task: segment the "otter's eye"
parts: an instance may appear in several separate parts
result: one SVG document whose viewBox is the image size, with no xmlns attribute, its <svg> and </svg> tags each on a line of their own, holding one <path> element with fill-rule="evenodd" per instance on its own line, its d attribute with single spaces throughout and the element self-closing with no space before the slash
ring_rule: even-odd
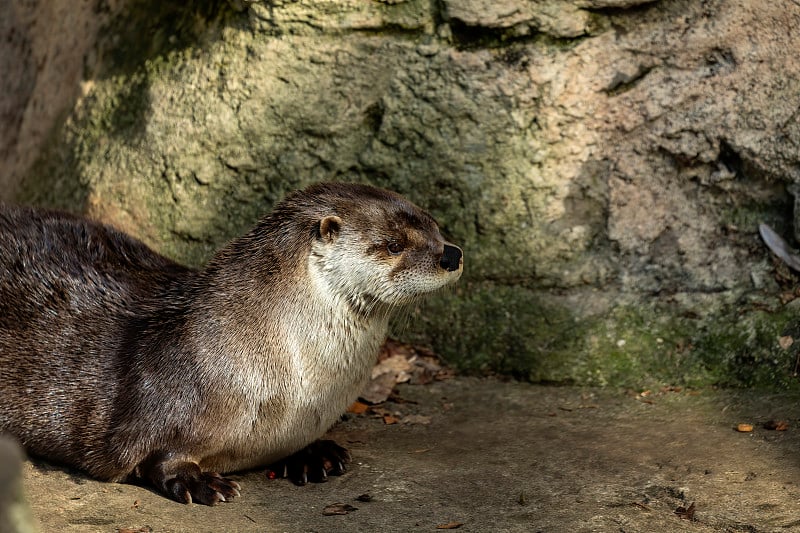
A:
<svg viewBox="0 0 800 533">
<path fill-rule="evenodd" d="M 398 242 L 394 241 L 388 242 L 387 249 L 391 255 L 397 255 L 402 252 L 404 248 L 402 244 Z"/>
</svg>

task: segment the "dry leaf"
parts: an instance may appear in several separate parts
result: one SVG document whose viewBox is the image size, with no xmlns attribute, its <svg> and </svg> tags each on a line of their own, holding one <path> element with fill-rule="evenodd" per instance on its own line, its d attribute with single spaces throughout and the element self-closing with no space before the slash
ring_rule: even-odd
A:
<svg viewBox="0 0 800 533">
<path fill-rule="evenodd" d="M 358 509 L 357 508 L 345 503 L 338 502 L 327 506 L 323 509 L 322 514 L 325 516 L 341 515 L 345 515 Z"/>
<path fill-rule="evenodd" d="M 402 343 L 393 339 L 386 339 L 383 345 L 382 345 L 378 360 L 381 361 L 390 357 L 397 355 L 408 357 L 414 355 L 414 349 L 410 344 Z"/>
<path fill-rule="evenodd" d="M 374 379 L 383 374 L 392 374 L 398 377 L 398 382 L 407 382 L 410 378 L 410 373 L 412 370 L 412 364 L 409 358 L 403 355 L 392 355 L 377 364 L 373 367 L 371 377 Z"/>
<path fill-rule="evenodd" d="M 401 421 L 404 424 L 419 424 L 426 425 L 430 424 L 431 420 L 431 416 L 419 415 L 408 415 L 403 417 Z"/>
<path fill-rule="evenodd" d="M 754 427 L 750 424 L 745 423 L 741 423 L 737 425 L 736 430 L 739 432 L 752 432 Z"/>
<path fill-rule="evenodd" d="M 764 428 L 769 430 L 782 431 L 786 431 L 789 427 L 788 422 L 784 421 L 780 421 L 770 420 L 764 424 Z"/>
<path fill-rule="evenodd" d="M 369 409 L 369 405 L 359 401 L 355 401 L 347 410 L 347 412 L 359 415 L 365 413 Z"/>
<path fill-rule="evenodd" d="M 396 383 L 395 376 L 389 373 L 385 373 L 370 381 L 365 389 L 359 397 L 368 403 L 375 405 L 384 402 L 391 394 Z"/>
<path fill-rule="evenodd" d="M 462 526 L 464 524 L 456 521 L 445 524 L 438 525 L 437 524 L 436 529 L 456 529 Z"/>
<path fill-rule="evenodd" d="M 388 413 L 383 415 L 383 420 L 386 425 L 391 425 L 396 424 L 400 421 L 399 420 L 398 418 Z"/>
</svg>

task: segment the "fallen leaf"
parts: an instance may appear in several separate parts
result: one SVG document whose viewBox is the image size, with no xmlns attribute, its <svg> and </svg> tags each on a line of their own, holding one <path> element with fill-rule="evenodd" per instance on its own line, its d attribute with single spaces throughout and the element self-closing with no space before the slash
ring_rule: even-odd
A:
<svg viewBox="0 0 800 533">
<path fill-rule="evenodd" d="M 398 418 L 390 414 L 384 414 L 383 417 L 384 424 L 389 425 L 397 424 L 400 420 Z"/>
<path fill-rule="evenodd" d="M 404 343 L 388 338 L 381 347 L 378 359 L 379 362 L 396 355 L 401 355 L 407 357 L 414 355 L 414 348 L 409 344 Z"/>
<path fill-rule="evenodd" d="M 744 433 L 753 431 L 753 426 L 750 424 L 745 423 L 741 423 L 736 426 L 736 430 L 739 432 L 743 432 Z"/>
<path fill-rule="evenodd" d="M 411 400 L 404 398 L 395 392 L 393 392 L 393 393 L 389 398 L 389 400 L 395 403 L 400 404 L 417 404 L 420 403 L 414 400 Z"/>
<path fill-rule="evenodd" d="M 445 380 L 454 376 L 454 370 L 447 368 L 443 368 L 438 359 L 431 350 L 387 338 L 380 350 L 377 364 L 373 367 L 370 381 L 360 395 L 360 399 L 369 404 L 374 405 L 393 399 L 393 391 L 396 384 L 408 382 L 422 385 L 430 383 L 435 380 Z"/>
<path fill-rule="evenodd" d="M 384 374 L 391 374 L 397 378 L 399 382 L 405 382 L 409 380 L 412 369 L 412 364 L 409 358 L 403 355 L 393 355 L 380 362 L 373 367 L 371 375 L 373 380 Z"/>
<path fill-rule="evenodd" d="M 132 527 L 130 528 L 121 528 L 117 529 L 117 533 L 152 533 L 152 528 L 148 526 L 137 528 Z"/>
<path fill-rule="evenodd" d="M 378 404 L 384 402 L 391 394 L 396 383 L 396 376 L 390 373 L 387 373 L 379 375 L 369 382 L 365 390 L 361 393 L 360 398 L 370 404 Z"/>
<path fill-rule="evenodd" d="M 364 493 L 355 498 L 357 499 L 355 500 L 362 502 L 370 502 L 372 501 L 372 497 L 369 493 Z"/>
<path fill-rule="evenodd" d="M 408 415 L 403 417 L 401 421 L 404 424 L 419 424 L 426 425 L 430 424 L 431 420 L 431 416 L 419 415 Z"/>
<path fill-rule="evenodd" d="M 785 431 L 789 429 L 788 422 L 784 421 L 780 421 L 770 420 L 764 424 L 763 428 L 770 430 L 781 431 Z"/>
<path fill-rule="evenodd" d="M 365 413 L 369 409 L 369 405 L 360 401 L 356 401 L 346 410 L 351 413 L 360 415 Z"/>
<path fill-rule="evenodd" d="M 338 503 L 331 504 L 327 506 L 321 511 L 324 516 L 345 515 L 358 509 L 357 508 L 345 503 L 337 502 Z"/>
<path fill-rule="evenodd" d="M 456 529 L 462 526 L 464 524 L 456 521 L 445 524 L 438 525 L 437 524 L 436 529 Z"/>
<path fill-rule="evenodd" d="M 695 504 L 693 501 L 688 508 L 681 506 L 677 508 L 674 512 L 679 518 L 688 520 L 693 521 L 695 513 Z"/>
</svg>

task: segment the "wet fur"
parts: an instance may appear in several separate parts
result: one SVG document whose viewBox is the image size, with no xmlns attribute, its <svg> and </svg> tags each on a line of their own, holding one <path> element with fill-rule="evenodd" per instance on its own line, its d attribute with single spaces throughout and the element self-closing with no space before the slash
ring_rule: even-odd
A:
<svg viewBox="0 0 800 533">
<path fill-rule="evenodd" d="M 367 378 L 393 309 L 458 278 L 461 265 L 448 270 L 439 265 L 444 243 L 431 216 L 393 193 L 365 186 L 325 183 L 290 195 L 246 235 L 227 244 L 202 271 L 191 270 L 155 253 L 140 242 L 109 227 L 64 214 L 0 205 L 0 429 L 16 436 L 33 454 L 78 467 L 103 480 L 147 477 L 166 493 L 172 465 L 179 469 L 196 462 L 202 471 L 227 472 L 267 464 L 297 451 L 324 433 L 357 395 Z M 403 253 L 396 256 L 386 250 L 388 241 L 402 241 Z"/>
</svg>

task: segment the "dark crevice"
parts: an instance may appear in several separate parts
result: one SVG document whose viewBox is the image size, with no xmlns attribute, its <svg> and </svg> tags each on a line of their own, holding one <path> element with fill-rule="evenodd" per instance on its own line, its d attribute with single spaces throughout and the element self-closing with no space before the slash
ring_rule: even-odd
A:
<svg viewBox="0 0 800 533">
<path fill-rule="evenodd" d="M 637 85 L 652 71 L 657 67 L 654 66 L 649 66 L 639 65 L 636 72 L 632 74 L 628 74 L 618 71 L 603 91 L 610 96 L 613 96 L 621 94 L 631 90 Z"/>
<path fill-rule="evenodd" d="M 737 67 L 737 62 L 733 53 L 732 50 L 725 48 L 713 48 L 707 55 L 705 60 L 711 76 L 723 74 L 733 71 Z"/>
<path fill-rule="evenodd" d="M 740 175 L 743 168 L 743 164 L 741 156 L 725 140 L 720 140 L 719 161 L 727 170 L 736 175 Z"/>
<path fill-rule="evenodd" d="M 583 35 L 576 37 L 556 37 L 546 33 L 536 31 L 534 28 L 530 28 L 530 33 L 521 35 L 513 28 L 493 28 L 470 25 L 456 19 L 449 19 L 452 36 L 452 44 L 460 50 L 471 50 L 500 48 L 519 43 L 526 43 L 545 42 L 549 44 L 555 44 L 565 47 L 574 46 L 590 35 Z"/>
<path fill-rule="evenodd" d="M 364 114 L 365 115 L 364 122 L 365 124 L 373 134 L 377 134 L 382 125 L 385 113 L 385 106 L 383 102 L 379 100 L 371 104 L 365 109 Z"/>
<path fill-rule="evenodd" d="M 626 7 L 613 6 L 603 7 L 583 7 L 584 10 L 598 15 L 609 16 L 629 16 L 635 14 L 644 13 L 659 5 L 659 0 L 651 0 L 642 3 Z"/>
<path fill-rule="evenodd" d="M 434 27 L 438 28 L 447 21 L 446 12 L 446 6 L 444 0 L 431 0 L 431 11 L 434 24 Z"/>
<path fill-rule="evenodd" d="M 355 28 L 344 31 L 343 34 L 350 33 L 356 33 L 366 35 L 390 36 L 398 38 L 410 38 L 415 39 L 427 36 L 423 28 L 410 28 L 397 23 L 386 22 L 380 27 Z M 320 30 L 320 33 L 332 33 L 328 30 Z"/>
</svg>

